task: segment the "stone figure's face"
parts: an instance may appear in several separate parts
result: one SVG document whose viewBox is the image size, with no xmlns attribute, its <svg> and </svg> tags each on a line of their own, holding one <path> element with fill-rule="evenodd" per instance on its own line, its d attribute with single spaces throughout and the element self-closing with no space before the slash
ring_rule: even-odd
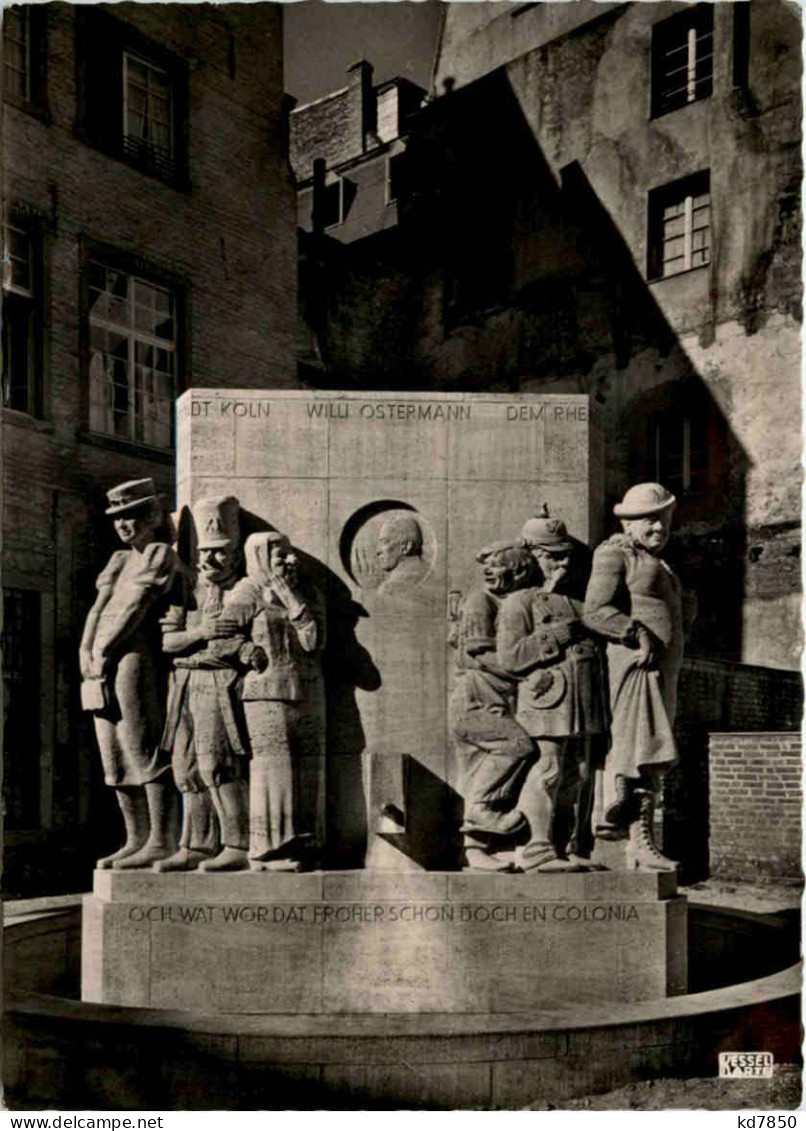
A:
<svg viewBox="0 0 806 1131">
<path fill-rule="evenodd" d="M 483 577 L 485 587 L 490 594 L 502 595 L 511 591 L 515 586 L 515 572 L 511 563 L 507 561 L 506 556 L 502 554 L 493 554 L 484 561 L 483 568 Z"/>
<path fill-rule="evenodd" d="M 276 543 L 271 546 L 269 565 L 271 574 L 284 580 L 292 588 L 298 581 L 298 559 L 291 545 L 287 543 Z"/>
<path fill-rule="evenodd" d="M 136 512 L 125 513 L 114 519 L 114 528 L 120 540 L 126 545 L 138 549 L 143 549 L 152 539 L 156 524 L 149 512 Z"/>
<path fill-rule="evenodd" d="M 543 576 L 545 585 L 551 584 L 553 589 L 566 579 L 570 571 L 571 561 L 571 549 L 550 550 L 540 547 L 533 547 L 531 552 Z"/>
<path fill-rule="evenodd" d="M 221 584 L 231 578 L 235 573 L 238 562 L 238 552 L 236 547 L 230 544 L 218 547 L 199 549 L 199 573 L 203 581 L 214 584 Z"/>
<path fill-rule="evenodd" d="M 384 527 L 378 537 L 376 547 L 376 555 L 379 564 L 384 571 L 391 572 L 405 555 L 405 544 L 400 538 L 396 538 L 393 531 L 387 531 Z"/>
<path fill-rule="evenodd" d="M 654 555 L 659 554 L 665 547 L 669 539 L 672 519 L 671 507 L 664 511 L 654 515 L 623 521 L 622 525 L 625 532 L 630 535 L 636 544 Z"/>
</svg>

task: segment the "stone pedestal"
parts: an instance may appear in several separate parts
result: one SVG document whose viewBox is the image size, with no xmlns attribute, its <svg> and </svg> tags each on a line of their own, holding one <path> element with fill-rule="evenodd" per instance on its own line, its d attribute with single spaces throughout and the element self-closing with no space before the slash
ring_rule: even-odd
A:
<svg viewBox="0 0 806 1131">
<path fill-rule="evenodd" d="M 544 876 L 449 873 L 158 874 L 96 872 L 93 894 L 84 898 L 81 996 L 86 1001 L 154 1008 L 273 1014 L 368 1013 L 520 1013 L 577 1003 L 624 1002 L 659 999 L 686 991 L 686 906 L 672 875 L 610 872 Z"/>
</svg>

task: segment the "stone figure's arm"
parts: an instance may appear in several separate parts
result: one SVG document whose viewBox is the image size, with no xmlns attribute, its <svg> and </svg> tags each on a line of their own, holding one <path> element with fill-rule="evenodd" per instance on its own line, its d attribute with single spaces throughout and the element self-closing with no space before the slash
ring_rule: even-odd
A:
<svg viewBox="0 0 806 1131">
<path fill-rule="evenodd" d="M 95 601 L 88 614 L 83 631 L 79 649 L 80 672 L 83 679 L 88 679 L 94 674 L 93 669 L 92 655 L 96 632 L 101 613 L 108 601 L 111 594 L 111 587 L 104 587 L 99 590 Z"/>
<path fill-rule="evenodd" d="M 561 657 L 561 645 L 551 625 L 546 624 L 535 630 L 531 607 L 517 601 L 506 600 L 499 614 L 497 640 L 497 659 L 501 668 L 512 675 L 524 676 L 536 667 L 554 662 Z"/>
<path fill-rule="evenodd" d="M 496 621 L 495 614 L 489 603 L 478 601 L 478 594 L 471 594 L 463 613 L 463 640 L 465 652 L 476 661 L 482 669 L 494 675 L 505 677 L 508 673 L 503 670 L 498 662 L 497 652 Z"/>
<path fill-rule="evenodd" d="M 104 638 L 101 646 L 94 658 L 95 666 L 100 668 L 101 672 L 114 654 L 141 624 L 157 601 L 169 588 L 175 572 L 175 559 L 170 547 L 162 543 L 151 543 L 143 552 L 141 565 L 136 573 L 121 581 L 119 575 L 116 581 L 121 609 L 117 618 Z"/>
<path fill-rule="evenodd" d="M 304 651 L 311 653 L 322 650 L 326 642 L 326 627 L 325 606 L 320 594 L 315 590 L 311 590 L 308 596 L 308 600 L 300 604 L 295 613 L 289 612 L 291 622 L 297 634 L 300 644 Z"/>
<path fill-rule="evenodd" d="M 638 625 L 624 608 L 629 602 L 626 580 L 626 563 L 623 551 L 606 543 L 595 550 L 591 575 L 587 589 L 584 606 L 583 621 L 590 630 L 607 638 L 633 647 L 637 646 L 637 633 Z"/>
</svg>

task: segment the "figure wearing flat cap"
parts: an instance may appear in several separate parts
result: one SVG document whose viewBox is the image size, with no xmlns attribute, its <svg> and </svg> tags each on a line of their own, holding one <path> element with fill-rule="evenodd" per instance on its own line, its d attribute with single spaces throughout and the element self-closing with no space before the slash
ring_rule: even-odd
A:
<svg viewBox="0 0 806 1131">
<path fill-rule="evenodd" d="M 496 871 L 511 870 L 511 862 L 497 856 L 496 850 L 507 846 L 505 842 L 525 827 L 525 820 L 517 805 L 517 796 L 533 749 L 530 737 L 514 718 L 515 679 L 500 667 L 496 654 L 496 628 L 501 605 L 506 596 L 529 582 L 533 562 L 527 550 L 510 542 L 499 541 L 482 548 L 476 559 L 483 567 L 483 585 L 471 590 L 460 606 L 456 626 L 448 642 L 456 649 L 456 680 L 449 704 L 449 718 L 455 749 L 463 771 L 464 821 L 462 828 L 467 866 L 474 869 Z"/>
<path fill-rule="evenodd" d="M 508 596 L 500 611 L 497 636 L 498 665 L 517 680 L 516 719 L 534 741 L 537 757 L 530 766 L 517 803 L 529 823 L 529 840 L 521 850 L 520 865 L 524 871 L 576 871 L 586 866 L 580 828 L 585 818 L 573 815 L 580 802 L 580 788 L 587 769 L 586 740 L 605 731 L 607 722 L 605 693 L 599 646 L 581 622 L 582 604 L 563 593 L 569 575 L 573 545 L 561 520 L 550 517 L 546 507 L 540 516 L 525 523 L 522 538 L 535 560 L 537 584 Z M 558 828 L 563 828 L 563 842 L 558 844 Z M 565 842 L 572 827 L 576 834 Z"/>
<path fill-rule="evenodd" d="M 606 639 L 612 716 L 611 743 L 604 774 L 604 821 L 596 834 L 614 840 L 629 833 L 628 861 L 632 867 L 671 872 L 677 866 L 654 846 L 652 822 L 655 801 L 663 776 L 678 759 L 673 731 L 676 708 L 677 684 L 683 649 L 682 591 L 677 577 L 660 556 L 669 538 L 675 497 L 659 484 L 647 483 L 631 487 L 613 512 L 622 522 L 623 533 L 614 535 L 596 549 L 585 602 L 585 624 Z"/>
<path fill-rule="evenodd" d="M 231 496 L 203 498 L 192 509 L 197 534 L 199 586 L 184 606 L 173 606 L 163 621 L 163 650 L 174 657 L 174 671 L 163 745 L 172 752 L 173 775 L 183 798 L 183 826 L 179 852 L 155 866 L 160 871 L 184 870 L 229 871 L 248 868 L 248 744 L 238 691 L 238 680 L 251 665 L 262 662 L 257 647 L 245 646 L 245 634 L 224 621 L 242 563 L 238 500 Z"/>
<path fill-rule="evenodd" d="M 325 605 L 319 590 L 299 575 L 297 556 L 285 534 L 274 531 L 250 535 L 245 544 L 246 577 L 237 584 L 222 619 L 232 623 L 233 629 L 250 634 L 245 649 L 259 647 L 259 660 L 243 679 L 242 698 L 250 742 L 250 867 L 254 870 L 297 870 L 323 848 L 325 831 L 324 694 L 321 655 L 325 642 Z"/>
<path fill-rule="evenodd" d="M 80 647 L 83 705 L 92 712 L 106 783 L 114 789 L 124 822 L 126 838 L 122 848 L 97 863 L 98 868 L 144 868 L 171 854 L 175 848 L 170 827 L 170 803 L 173 793 L 168 756 L 159 748 L 165 705 L 165 672 L 161 654 L 159 622 L 171 600 L 182 573 L 182 566 L 171 547 L 157 537 L 165 517 L 152 479 L 123 483 L 107 492 L 109 504 L 106 513 L 112 517 L 116 533 L 127 548 L 115 552 L 97 580 L 97 597 L 86 620 Z"/>
</svg>

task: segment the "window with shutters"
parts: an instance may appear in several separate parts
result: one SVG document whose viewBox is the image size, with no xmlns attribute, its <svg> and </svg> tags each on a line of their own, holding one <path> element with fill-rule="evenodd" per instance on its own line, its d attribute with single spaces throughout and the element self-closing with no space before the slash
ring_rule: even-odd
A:
<svg viewBox="0 0 806 1131">
<path fill-rule="evenodd" d="M 711 257 L 711 217 L 710 174 L 706 171 L 651 191 L 649 198 L 648 278 L 653 279 L 665 278 L 708 265 Z"/>
<path fill-rule="evenodd" d="M 42 372 L 40 346 L 41 308 L 41 276 L 39 258 L 39 227 L 25 217 L 12 216 L 3 229 L 2 344 L 2 406 L 39 417 L 42 412 Z"/>
<path fill-rule="evenodd" d="M 705 3 L 690 8 L 654 25 L 652 33 L 652 113 L 655 117 L 671 112 L 698 100 L 710 97 L 713 87 L 713 4 Z"/>
<path fill-rule="evenodd" d="M 77 20 L 79 72 L 79 131 L 85 140 L 146 173 L 187 189 L 187 69 L 184 62 L 103 11 L 90 8 L 87 12 L 79 9 Z"/>
</svg>

